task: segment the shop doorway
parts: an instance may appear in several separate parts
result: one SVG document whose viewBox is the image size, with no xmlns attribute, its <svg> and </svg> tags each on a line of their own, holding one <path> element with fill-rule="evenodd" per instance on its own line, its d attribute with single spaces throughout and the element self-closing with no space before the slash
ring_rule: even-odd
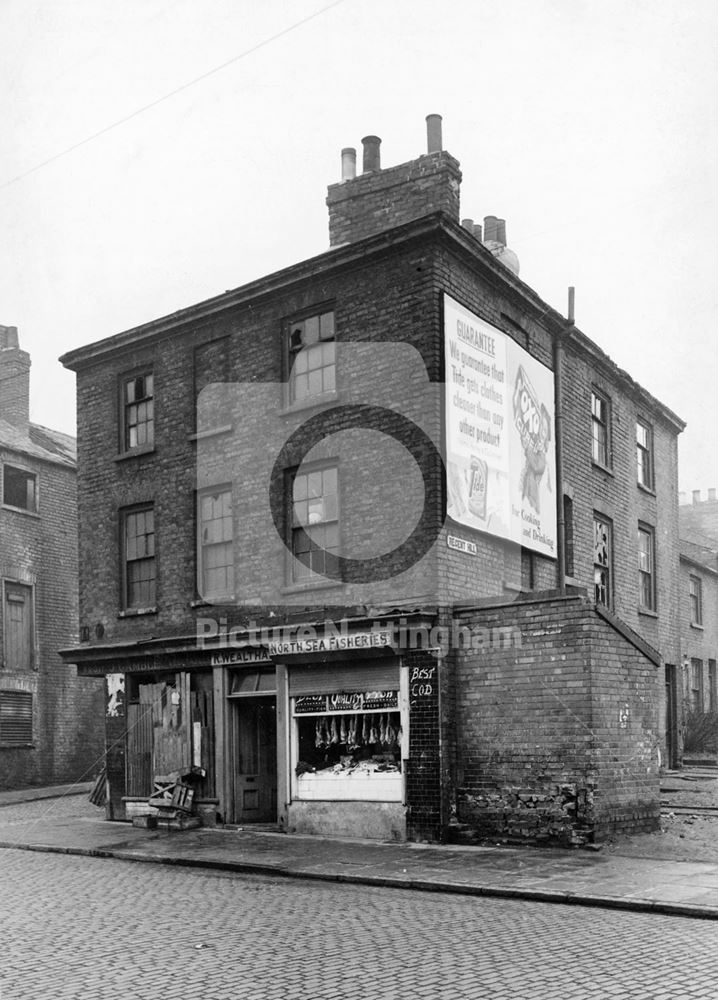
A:
<svg viewBox="0 0 718 1000">
<path fill-rule="evenodd" d="M 277 745 L 276 696 L 255 697 L 236 697 L 231 700 L 232 754 L 232 805 L 230 822 L 241 823 L 256 823 L 277 822 Z"/>
</svg>

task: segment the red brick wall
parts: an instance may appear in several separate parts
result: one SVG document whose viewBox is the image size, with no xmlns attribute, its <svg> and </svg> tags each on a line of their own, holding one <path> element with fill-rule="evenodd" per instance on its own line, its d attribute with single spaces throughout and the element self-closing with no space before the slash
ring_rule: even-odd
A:
<svg viewBox="0 0 718 1000">
<path fill-rule="evenodd" d="M 76 666 L 63 663 L 56 650 L 74 645 L 78 638 L 76 475 L 73 469 L 0 450 L 0 461 L 18 462 L 38 475 L 39 516 L 0 507 L 0 576 L 34 586 L 36 650 L 35 668 L 26 674 L 0 667 L 0 687 L 33 691 L 34 746 L 26 748 L 0 747 L 0 787 L 10 788 L 88 780 L 101 768 L 104 739 L 102 681 L 77 677 Z M 0 646 L 2 650 L 2 624 L 0 620 Z"/>
<path fill-rule="evenodd" d="M 522 840 L 575 844 L 616 830 L 654 829 L 658 815 L 657 699 L 662 680 L 657 667 L 592 609 L 589 601 L 576 597 L 539 600 L 468 612 L 459 616 L 461 623 L 476 631 L 514 625 L 520 630 L 520 646 L 457 653 L 455 659 L 457 776 L 457 817 L 480 834 Z"/>
</svg>

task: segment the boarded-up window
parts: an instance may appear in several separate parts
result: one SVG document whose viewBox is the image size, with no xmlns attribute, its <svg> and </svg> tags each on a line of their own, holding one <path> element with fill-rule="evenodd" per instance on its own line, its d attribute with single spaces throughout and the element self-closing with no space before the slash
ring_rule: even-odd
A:
<svg viewBox="0 0 718 1000">
<path fill-rule="evenodd" d="M 198 399 L 203 389 L 215 383 L 224 383 L 228 381 L 229 358 L 229 337 L 224 337 L 196 347 L 194 353 L 195 400 Z M 231 422 L 225 408 L 223 395 L 205 394 L 201 403 L 202 418 L 196 417 L 197 428 L 204 430 L 224 426 Z"/>
<path fill-rule="evenodd" d="M 32 742 L 33 736 L 33 695 L 29 692 L 20 691 L 0 690 L 0 744 L 25 745 Z"/>
<path fill-rule="evenodd" d="M 4 614 L 3 618 L 4 632 L 4 664 L 7 669 L 18 671 L 31 670 L 34 664 L 32 588 L 26 585 L 6 581 L 4 588 Z"/>
</svg>

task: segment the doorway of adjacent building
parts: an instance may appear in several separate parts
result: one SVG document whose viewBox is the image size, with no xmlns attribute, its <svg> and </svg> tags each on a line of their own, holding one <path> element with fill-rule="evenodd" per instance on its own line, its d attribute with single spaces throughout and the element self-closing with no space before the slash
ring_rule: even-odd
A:
<svg viewBox="0 0 718 1000">
<path fill-rule="evenodd" d="M 665 763 L 669 769 L 675 769 L 678 765 L 677 703 L 677 678 L 675 664 L 665 664 L 665 726 L 667 759 Z"/>
<path fill-rule="evenodd" d="M 275 822 L 277 818 L 277 749 L 276 696 L 256 697 L 236 697 L 231 700 L 232 760 L 232 797 L 231 822 L 242 823 L 252 823 Z"/>
</svg>

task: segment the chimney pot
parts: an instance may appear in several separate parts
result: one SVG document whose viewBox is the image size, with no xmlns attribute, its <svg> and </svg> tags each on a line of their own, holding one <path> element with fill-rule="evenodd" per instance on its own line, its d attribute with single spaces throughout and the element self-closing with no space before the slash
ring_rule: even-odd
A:
<svg viewBox="0 0 718 1000">
<path fill-rule="evenodd" d="M 466 218 L 461 220 L 461 226 L 473 234 L 474 226 L 473 219 Z"/>
<path fill-rule="evenodd" d="M 0 349 L 19 349 L 18 328 L 15 326 L 0 326 Z"/>
<path fill-rule="evenodd" d="M 497 219 L 497 231 L 496 240 L 504 246 L 506 246 L 506 223 L 504 219 Z"/>
<path fill-rule="evenodd" d="M 480 242 L 482 242 L 482 228 L 481 224 L 476 223 L 478 224 L 474 224 L 473 233 L 476 239 Z"/>
<path fill-rule="evenodd" d="M 711 501 L 715 501 L 716 499 L 716 490 L 715 488 L 712 488 L 708 489 L 708 500 Z"/>
<path fill-rule="evenodd" d="M 692 490 L 692 501 L 694 505 L 699 504 L 700 502 L 700 498 L 701 490 Z"/>
<path fill-rule="evenodd" d="M 381 138 L 371 135 L 362 138 L 363 150 L 363 173 L 377 171 L 381 170 L 380 161 L 380 150 Z"/>
<path fill-rule="evenodd" d="M 497 227 L 498 221 L 495 216 L 488 216 L 484 218 L 484 241 L 488 242 L 492 241 L 497 243 Z"/>
<path fill-rule="evenodd" d="M 437 114 L 431 114 L 426 116 L 427 133 L 427 152 L 430 154 L 436 152 L 442 151 L 442 116 Z"/>
<path fill-rule="evenodd" d="M 342 149 L 341 153 L 342 173 L 342 182 L 356 178 L 356 149 L 352 147 L 347 147 Z"/>
</svg>

